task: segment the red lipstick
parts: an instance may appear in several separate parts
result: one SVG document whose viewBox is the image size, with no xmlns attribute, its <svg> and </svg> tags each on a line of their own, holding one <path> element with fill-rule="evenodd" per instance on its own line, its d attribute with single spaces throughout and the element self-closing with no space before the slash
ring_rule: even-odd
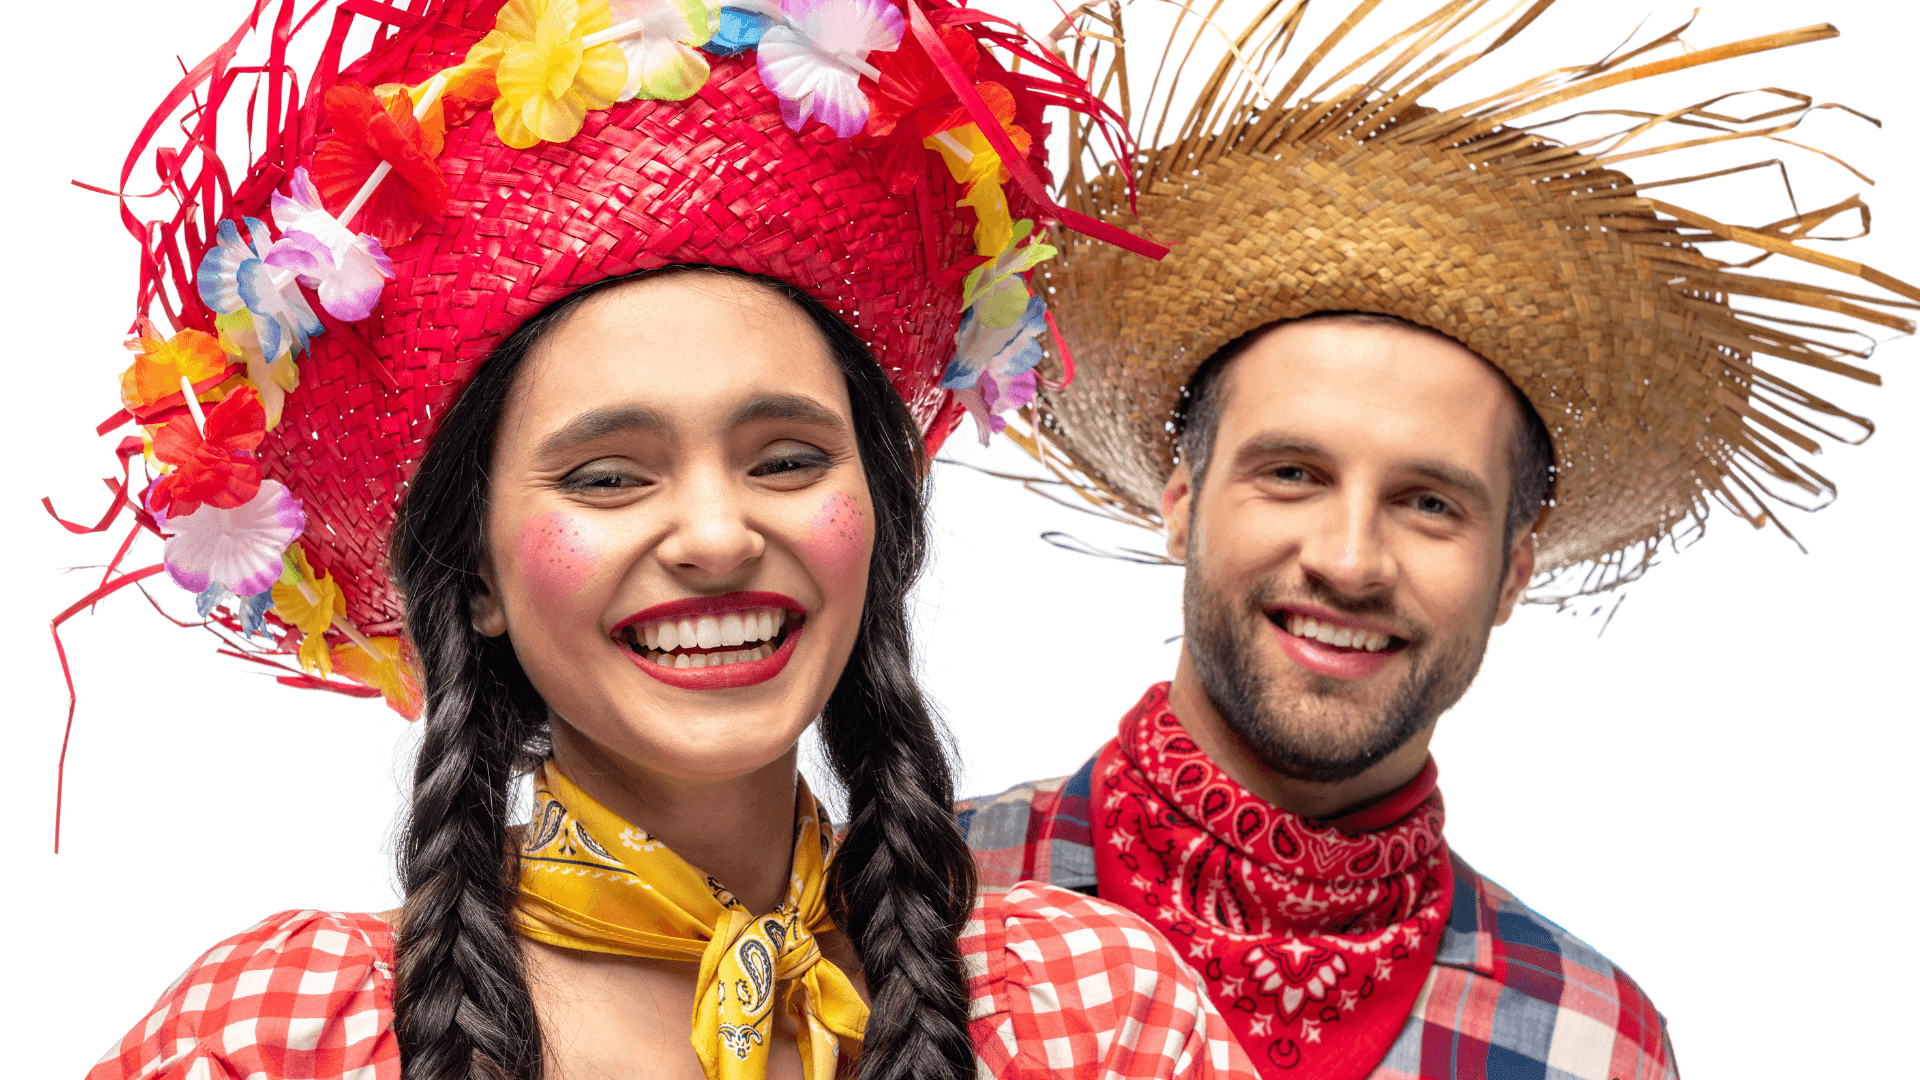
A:
<svg viewBox="0 0 1920 1080">
<path fill-rule="evenodd" d="M 667 685 L 686 690 L 718 690 L 756 685 L 778 676 L 791 658 L 805 626 L 805 608 L 788 596 L 769 592 L 738 592 L 716 597 L 693 597 L 654 605 L 622 620 L 612 633 L 635 666 Z M 627 643 L 640 635 L 637 629 L 627 633 L 630 627 L 660 620 L 721 615 L 770 608 L 783 609 L 791 614 L 779 633 L 779 646 L 765 658 L 699 667 L 666 666 Z M 740 648 L 733 645 L 712 649 L 672 650 L 708 654 Z"/>
<path fill-rule="evenodd" d="M 613 627 L 614 634 L 637 623 L 673 617 L 708 615 L 762 608 L 783 608 L 796 615 L 806 615 L 806 609 L 796 601 L 784 594 L 762 591 L 743 591 L 712 597 L 691 597 L 655 605 L 629 616 Z"/>
</svg>

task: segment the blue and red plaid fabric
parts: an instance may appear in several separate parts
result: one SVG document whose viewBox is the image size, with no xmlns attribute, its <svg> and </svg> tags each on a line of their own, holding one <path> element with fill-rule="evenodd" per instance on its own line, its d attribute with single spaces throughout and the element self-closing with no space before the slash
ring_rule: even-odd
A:
<svg viewBox="0 0 1920 1080">
<path fill-rule="evenodd" d="M 1370 1080 L 1678 1080 L 1673 1053 L 1662 1017 L 1632 979 L 1599 953 L 1477 873 L 1454 854 L 1454 899 L 1438 954 L 1404 1029 Z M 1001 794 L 960 802 L 957 815 L 977 858 L 983 891 L 1007 890 L 1026 879 L 1098 895 L 1090 823 L 1092 759 L 1073 776 L 1019 785 Z"/>
</svg>

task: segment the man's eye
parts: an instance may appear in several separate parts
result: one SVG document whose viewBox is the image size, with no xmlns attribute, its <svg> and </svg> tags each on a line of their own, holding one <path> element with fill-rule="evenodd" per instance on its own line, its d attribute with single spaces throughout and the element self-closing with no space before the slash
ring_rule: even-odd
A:
<svg viewBox="0 0 1920 1080">
<path fill-rule="evenodd" d="M 1284 483 L 1299 483 L 1307 481 L 1310 477 L 1307 471 L 1304 467 L 1296 465 L 1281 465 L 1272 470 L 1272 474 L 1274 478 Z"/>
<path fill-rule="evenodd" d="M 1423 513 L 1437 515 L 1442 515 L 1451 511 L 1451 506 L 1445 500 L 1430 494 L 1426 494 L 1417 497 L 1414 506 Z"/>
</svg>

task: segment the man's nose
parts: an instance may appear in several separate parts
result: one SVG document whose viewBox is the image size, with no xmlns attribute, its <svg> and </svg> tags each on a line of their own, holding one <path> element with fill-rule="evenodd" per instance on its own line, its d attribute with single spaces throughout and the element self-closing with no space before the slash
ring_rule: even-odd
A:
<svg viewBox="0 0 1920 1080">
<path fill-rule="evenodd" d="M 1358 598 L 1390 590 L 1397 578 L 1397 565 L 1384 538 L 1385 523 L 1379 501 L 1367 492 L 1351 491 L 1325 501 L 1324 508 L 1302 543 L 1300 559 L 1303 571 L 1343 595 Z"/>
</svg>

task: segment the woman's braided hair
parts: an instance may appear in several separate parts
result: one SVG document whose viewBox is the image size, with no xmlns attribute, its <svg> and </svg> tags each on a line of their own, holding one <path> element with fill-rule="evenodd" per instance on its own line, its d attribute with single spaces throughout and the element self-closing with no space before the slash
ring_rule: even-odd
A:
<svg viewBox="0 0 1920 1080">
<path fill-rule="evenodd" d="M 398 928 L 395 1027 L 407 1080 L 539 1080 L 543 1065 L 541 1035 L 508 916 L 519 877 L 508 836 L 515 783 L 549 754 L 546 707 L 520 667 L 508 640 L 481 636 L 471 622 L 486 542 L 488 476 L 497 425 L 523 362 L 536 344 L 584 300 L 641 274 L 578 289 L 531 318 L 498 346 L 444 418 L 403 499 L 391 546 L 392 578 L 406 599 L 407 631 L 420 662 L 427 709 L 410 813 L 397 859 L 405 900 Z M 833 313 L 792 285 L 726 268 L 673 266 L 649 274 L 701 271 L 748 277 L 800 307 L 818 327 L 847 384 L 857 444 L 876 513 L 874 548 L 859 638 L 819 721 L 829 762 L 848 795 L 849 823 L 827 885 L 830 910 L 857 950 L 873 1004 L 861 1058 L 862 1078 L 960 1080 L 975 1074 L 957 939 L 972 902 L 976 871 L 951 812 L 952 786 L 943 733 L 914 682 L 906 600 L 925 555 L 924 448 L 916 424 L 859 338 Z"/>
</svg>

